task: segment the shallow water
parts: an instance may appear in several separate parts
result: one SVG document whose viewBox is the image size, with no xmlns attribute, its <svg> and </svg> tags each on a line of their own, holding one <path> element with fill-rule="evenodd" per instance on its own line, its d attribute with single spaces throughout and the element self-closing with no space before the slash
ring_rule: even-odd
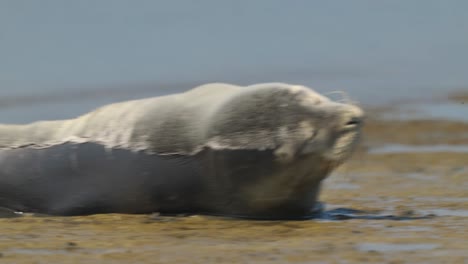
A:
<svg viewBox="0 0 468 264">
<path fill-rule="evenodd" d="M 419 152 L 430 153 L 456 152 L 461 153 L 468 153 L 468 145 L 464 146 L 456 145 L 421 145 L 413 146 L 409 145 L 391 144 L 387 144 L 380 147 L 378 147 L 368 150 L 372 154 L 378 154 L 401 153 L 415 153 Z"/>
<path fill-rule="evenodd" d="M 419 211 L 420 213 L 433 215 L 442 216 L 451 216 L 468 217 L 468 210 L 455 210 L 440 208 L 436 209 L 431 209 L 423 210 Z"/>
<path fill-rule="evenodd" d="M 468 111 L 468 103 L 460 102 L 437 101 L 429 102 L 420 102 L 416 101 L 413 103 L 403 104 L 398 106 L 394 111 L 391 111 L 382 116 L 389 120 L 409 120 L 428 119 L 432 120 L 437 119 L 442 120 L 457 121 L 468 122 L 468 115 L 466 114 Z"/>
<path fill-rule="evenodd" d="M 362 243 L 357 246 L 358 250 L 365 251 L 388 252 L 395 252 L 410 251 L 429 250 L 433 250 L 439 247 L 441 245 L 435 244 L 400 244 L 378 243 Z"/>
</svg>

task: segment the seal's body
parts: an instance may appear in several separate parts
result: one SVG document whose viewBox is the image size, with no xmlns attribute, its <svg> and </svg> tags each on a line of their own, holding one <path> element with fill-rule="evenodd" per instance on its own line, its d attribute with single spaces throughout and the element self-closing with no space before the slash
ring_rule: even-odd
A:
<svg viewBox="0 0 468 264">
<path fill-rule="evenodd" d="M 306 87 L 275 83 L 262 84 L 245 87 L 217 83 L 201 86 L 184 93 L 107 105 L 75 119 L 59 121 L 43 121 L 25 125 L 0 125 L 0 206 L 19 211 L 63 215 L 75 215 L 99 213 L 200 213 L 257 218 L 302 218 L 310 216 L 317 199 L 321 181 L 337 166 L 349 156 L 358 138 L 363 113 L 357 106 L 333 102 Z"/>
</svg>

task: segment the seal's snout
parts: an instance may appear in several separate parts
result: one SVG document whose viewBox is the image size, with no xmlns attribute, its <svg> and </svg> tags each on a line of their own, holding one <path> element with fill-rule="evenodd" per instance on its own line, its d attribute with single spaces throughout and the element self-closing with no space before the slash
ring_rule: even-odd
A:
<svg viewBox="0 0 468 264">
<path fill-rule="evenodd" d="M 344 127 L 348 129 L 352 129 L 356 128 L 360 126 L 362 122 L 362 119 L 359 117 L 351 116 L 353 117 L 348 118 L 348 120 L 344 125 Z"/>
<path fill-rule="evenodd" d="M 364 117 L 364 112 L 359 107 L 351 105 L 350 105 L 346 107 L 344 111 L 343 126 L 346 129 L 356 129 L 360 127 L 362 125 Z"/>
</svg>

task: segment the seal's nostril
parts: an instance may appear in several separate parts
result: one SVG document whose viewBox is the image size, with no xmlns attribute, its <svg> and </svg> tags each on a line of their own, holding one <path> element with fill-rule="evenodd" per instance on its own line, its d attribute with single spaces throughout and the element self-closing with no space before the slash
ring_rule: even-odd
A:
<svg viewBox="0 0 468 264">
<path fill-rule="evenodd" d="M 343 112 L 341 121 L 342 123 L 341 124 L 345 130 L 353 130 L 357 128 L 361 127 L 364 117 L 364 113 L 362 109 L 354 105 L 344 105 L 343 108 Z"/>
<path fill-rule="evenodd" d="M 357 126 L 361 124 L 361 119 L 357 117 L 352 117 L 352 118 L 348 120 L 348 122 L 344 125 L 347 127 L 353 127 Z"/>
</svg>

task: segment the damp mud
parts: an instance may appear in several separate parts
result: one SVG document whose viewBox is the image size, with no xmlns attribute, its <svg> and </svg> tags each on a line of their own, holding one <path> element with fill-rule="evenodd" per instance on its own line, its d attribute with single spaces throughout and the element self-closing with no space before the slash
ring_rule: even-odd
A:
<svg viewBox="0 0 468 264">
<path fill-rule="evenodd" d="M 0 208 L 0 263 L 395 263 L 468 263 L 468 136 L 468 123 L 464 120 L 448 118 L 433 114 L 411 118 L 389 117 L 388 113 L 394 110 L 388 109 L 367 109 L 369 116 L 366 122 L 362 143 L 352 158 L 332 174 L 324 183 L 320 199 L 324 204 L 323 212 L 314 219 L 298 221 L 258 221 L 206 216 L 189 216 L 131 215 L 113 214 L 78 217 L 56 217 L 22 214 Z M 459 102 L 466 99 L 459 96 L 452 100 Z M 458 108 L 468 113 L 468 105 Z"/>
</svg>

